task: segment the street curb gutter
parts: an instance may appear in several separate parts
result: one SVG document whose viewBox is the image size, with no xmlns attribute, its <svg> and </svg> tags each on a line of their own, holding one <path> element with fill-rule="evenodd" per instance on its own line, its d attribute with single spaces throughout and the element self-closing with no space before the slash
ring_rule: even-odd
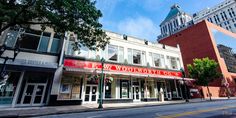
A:
<svg viewBox="0 0 236 118">
<path fill-rule="evenodd" d="M 93 108 L 83 109 L 75 110 L 59 111 L 54 112 L 50 113 L 34 114 L 26 114 L 10 115 L 0 116 L 0 118 L 18 118 L 33 117 L 37 117 L 50 115 L 67 114 L 74 113 L 89 112 L 100 111 L 117 110 L 121 109 L 138 108 L 146 107 L 161 106 L 171 105 L 186 104 L 191 104 L 205 102 L 223 101 L 228 100 L 229 99 L 222 99 L 223 100 L 217 100 L 207 101 L 209 100 L 203 101 L 187 102 L 180 102 L 176 103 L 162 104 L 146 105 L 132 106 L 116 107 L 102 108 L 104 109 Z M 236 100 L 234 99 L 230 99 L 231 100 Z"/>
</svg>

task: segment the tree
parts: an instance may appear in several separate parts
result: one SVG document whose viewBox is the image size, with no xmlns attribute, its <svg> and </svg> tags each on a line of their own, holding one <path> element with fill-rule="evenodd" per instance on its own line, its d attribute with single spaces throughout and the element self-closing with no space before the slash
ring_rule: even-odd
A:
<svg viewBox="0 0 236 118">
<path fill-rule="evenodd" d="M 96 8 L 95 5 L 96 1 L 86 0 L 0 0 L 0 34 L 8 28 L 16 25 L 20 25 L 22 27 L 28 27 L 31 25 L 41 25 L 42 31 L 47 27 L 53 28 L 56 33 L 63 34 L 67 31 L 77 34 L 76 49 L 78 49 L 81 45 L 86 46 L 90 49 L 94 50 L 100 48 L 104 49 L 106 45 L 109 41 L 109 39 L 105 33 L 102 29 L 102 25 L 98 21 L 102 15 L 101 11 Z"/>
<path fill-rule="evenodd" d="M 209 83 L 222 76 L 222 74 L 218 72 L 218 63 L 213 60 L 212 60 L 208 58 L 205 58 L 201 59 L 195 59 L 193 60 L 193 64 L 188 64 L 187 67 L 189 72 L 189 76 L 192 78 L 196 79 L 196 84 L 202 86 L 206 86 L 210 97 L 210 101 L 211 99 L 211 94 L 209 88 Z"/>
</svg>

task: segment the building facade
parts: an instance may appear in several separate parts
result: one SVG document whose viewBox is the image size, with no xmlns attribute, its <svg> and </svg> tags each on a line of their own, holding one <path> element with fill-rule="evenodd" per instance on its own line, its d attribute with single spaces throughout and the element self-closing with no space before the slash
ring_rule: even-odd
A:
<svg viewBox="0 0 236 118">
<path fill-rule="evenodd" d="M 62 45 L 63 40 L 60 39 L 58 35 L 53 32 L 52 30 L 47 28 L 44 32 L 40 31 L 42 29 L 38 29 L 38 26 L 33 26 L 25 30 L 21 36 L 19 36 L 19 31 L 20 29 L 12 27 L 7 30 L 3 42 L 7 48 L 1 56 L 2 57 L 13 57 L 14 49 L 15 46 L 19 40 L 18 38 L 22 36 L 20 43 L 20 51 L 15 60 L 14 61 L 10 60 L 10 59 L 6 61 L 6 79 L 2 80 L 1 76 L 0 95 L 0 106 L 9 107 L 34 106 L 42 106 L 47 104 L 49 100 L 51 90 L 53 82 L 54 75 L 59 66 L 60 54 L 60 48 Z M 4 67 L 4 61 L 2 58 L 0 62 L 1 64 L 1 75 Z"/>
<path fill-rule="evenodd" d="M 226 0 L 221 3 L 218 4 L 211 8 L 208 8 L 193 14 L 193 20 L 194 24 L 196 24 L 204 20 L 208 20 L 208 21 L 217 25 L 230 31 L 235 33 L 236 31 L 236 1 L 234 0 Z"/>
<path fill-rule="evenodd" d="M 236 73 L 236 59 L 234 55 L 234 51 L 233 53 L 232 48 L 226 46 L 221 44 L 217 45 L 217 47 L 222 58 L 224 58 L 225 62 L 227 66 L 227 69 L 231 72 L 232 72 Z"/>
<path fill-rule="evenodd" d="M 158 101 L 160 97 L 160 93 L 164 94 L 165 100 L 182 99 L 183 95 L 183 85 L 180 84 L 182 79 L 180 69 L 183 66 L 181 54 L 179 48 L 176 48 L 160 44 L 156 44 L 146 41 L 138 39 L 133 37 L 125 36 L 107 31 L 107 34 L 110 38 L 110 44 L 106 46 L 105 50 L 92 51 L 85 47 L 80 47 L 80 53 L 73 50 L 73 40 L 67 40 L 65 47 L 64 67 L 61 76 L 56 79 L 55 87 L 53 88 L 51 96 L 52 105 L 65 104 L 97 103 L 99 92 L 98 84 L 101 77 L 102 69 L 104 67 L 104 74 L 103 99 L 103 103 L 119 103 L 124 102 L 147 101 Z M 104 65 L 102 68 L 101 59 L 105 59 Z"/>
<path fill-rule="evenodd" d="M 173 34 L 184 29 L 193 24 L 192 20 L 192 16 L 190 15 L 189 15 L 180 8 L 179 5 L 176 4 L 172 6 L 167 16 L 164 21 L 163 20 L 161 24 L 160 25 L 161 33 L 158 37 L 158 40 L 160 40 Z"/>
<path fill-rule="evenodd" d="M 219 70 L 223 75 L 223 78 L 216 79 L 214 82 L 210 83 L 210 90 L 213 97 L 229 96 L 227 95 L 230 94 L 230 96 L 235 96 L 236 90 L 236 73 L 229 68 L 231 64 L 227 64 L 229 60 L 227 58 L 223 58 L 226 57 L 220 53 L 222 53 L 222 48 L 219 48 L 220 45 L 224 45 L 233 49 L 234 51 L 236 48 L 235 46 L 236 42 L 236 36 L 234 33 L 215 25 L 205 20 L 203 21 L 198 23 L 186 29 L 166 38 L 159 41 L 160 43 L 168 45 L 175 46 L 179 45 L 182 54 L 184 66 L 186 70 L 186 73 L 188 73 L 187 66 L 187 64 L 191 64 L 193 63 L 193 59 L 197 58 L 201 58 L 210 57 L 208 58 L 213 59 L 217 62 L 218 62 L 220 67 Z M 206 88 L 204 87 L 200 88 L 201 89 L 202 89 L 204 93 L 204 97 L 209 97 L 209 93 L 208 93 Z M 231 92 L 227 93 L 227 91 L 228 90 Z M 217 47 L 218 44 L 218 49 Z"/>
</svg>

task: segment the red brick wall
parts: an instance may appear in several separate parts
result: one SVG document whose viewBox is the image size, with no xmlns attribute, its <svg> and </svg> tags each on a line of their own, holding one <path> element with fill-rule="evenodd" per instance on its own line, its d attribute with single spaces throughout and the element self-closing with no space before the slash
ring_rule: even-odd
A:
<svg viewBox="0 0 236 118">
<path fill-rule="evenodd" d="M 208 57 L 218 62 L 214 45 L 212 41 L 210 32 L 206 23 L 207 22 L 201 22 L 184 30 L 178 33 L 164 39 L 159 42 L 167 45 L 176 46 L 179 44 L 181 50 L 184 66 L 186 73 L 188 73 L 187 66 L 187 64 L 191 64 L 193 63 L 193 59 L 197 58 L 201 58 Z M 215 81 L 217 82 L 214 82 L 210 85 L 216 86 L 220 86 L 219 81 Z"/>
</svg>

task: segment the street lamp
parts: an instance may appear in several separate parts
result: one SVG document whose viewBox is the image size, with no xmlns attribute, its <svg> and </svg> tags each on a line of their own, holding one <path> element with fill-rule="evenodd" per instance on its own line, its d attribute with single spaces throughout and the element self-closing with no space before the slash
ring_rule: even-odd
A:
<svg viewBox="0 0 236 118">
<path fill-rule="evenodd" d="M 103 96 L 103 89 L 104 75 L 103 73 L 105 60 L 103 57 L 101 60 L 102 67 L 101 78 L 98 80 L 100 80 L 99 83 L 99 104 L 98 108 L 100 109 L 103 108 L 103 104 L 102 106 L 103 103 L 103 99 L 102 101 L 103 97 L 102 94 Z"/>
<path fill-rule="evenodd" d="M 186 77 L 185 72 L 183 69 L 183 68 L 180 69 L 182 74 L 182 79 L 184 87 L 184 92 L 186 97 L 185 100 L 186 102 L 190 102 L 189 101 L 187 94 L 187 88 L 184 78 Z"/>
</svg>

